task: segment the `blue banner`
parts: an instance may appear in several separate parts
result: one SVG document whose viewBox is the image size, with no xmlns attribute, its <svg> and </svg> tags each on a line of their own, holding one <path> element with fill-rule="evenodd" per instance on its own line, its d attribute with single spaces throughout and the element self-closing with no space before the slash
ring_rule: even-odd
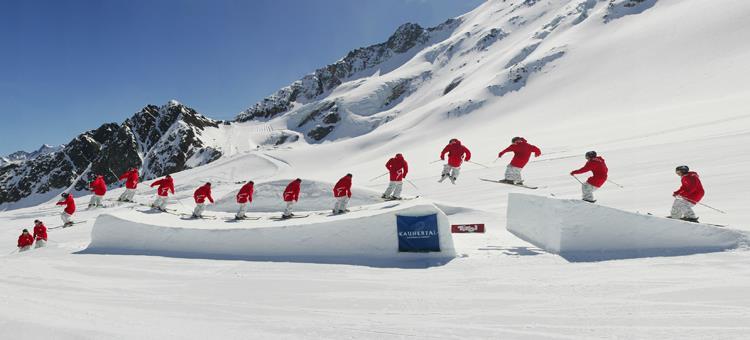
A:
<svg viewBox="0 0 750 340">
<path fill-rule="evenodd" d="M 421 216 L 403 216 L 397 215 L 397 229 L 399 245 L 399 252 L 440 252 L 440 247 L 439 234 L 436 214 Z"/>
</svg>

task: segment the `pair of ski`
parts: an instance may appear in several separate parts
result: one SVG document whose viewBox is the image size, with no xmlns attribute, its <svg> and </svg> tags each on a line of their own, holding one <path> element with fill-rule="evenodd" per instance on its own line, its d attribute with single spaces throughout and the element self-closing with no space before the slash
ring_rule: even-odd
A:
<svg viewBox="0 0 750 340">
<path fill-rule="evenodd" d="M 538 186 L 530 186 L 523 184 L 515 184 L 511 182 L 503 180 L 496 180 L 490 179 L 480 178 L 480 180 L 494 183 L 503 184 L 519 187 L 528 189 L 535 190 L 539 188 Z"/>
<path fill-rule="evenodd" d="M 74 226 L 72 225 L 80 224 L 86 222 L 86 220 L 81 220 L 83 221 L 77 221 L 69 223 L 64 225 L 53 227 L 47 228 L 50 230 L 68 228 Z"/>
</svg>

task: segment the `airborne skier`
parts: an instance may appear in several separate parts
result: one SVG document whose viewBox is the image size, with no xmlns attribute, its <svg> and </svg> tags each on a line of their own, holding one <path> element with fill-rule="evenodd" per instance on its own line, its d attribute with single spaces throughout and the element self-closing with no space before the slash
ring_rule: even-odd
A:
<svg viewBox="0 0 750 340">
<path fill-rule="evenodd" d="M 102 202 L 105 195 L 107 191 L 107 186 L 104 180 L 104 177 L 100 175 L 97 175 L 94 181 L 91 182 L 89 186 L 93 194 L 91 198 L 88 206 L 89 208 L 96 207 L 101 207 L 103 206 Z"/>
<path fill-rule="evenodd" d="M 215 203 L 211 195 L 211 183 L 207 182 L 202 186 L 196 189 L 193 196 L 196 204 L 196 206 L 192 215 L 193 218 L 203 218 L 203 212 L 205 209 L 205 200 L 208 199 L 211 203 Z"/>
<path fill-rule="evenodd" d="M 151 187 L 158 186 L 157 191 L 157 197 L 151 206 L 157 209 L 162 211 L 166 211 L 167 198 L 170 191 L 173 195 L 175 193 L 174 188 L 174 183 L 172 178 L 170 175 L 166 175 L 163 179 L 156 181 L 149 186 Z"/>
<path fill-rule="evenodd" d="M 340 179 L 335 185 L 333 189 L 333 194 L 336 199 L 336 202 L 333 209 L 333 214 L 342 214 L 348 212 L 347 205 L 350 199 L 352 194 L 351 189 L 352 183 L 352 179 L 353 175 L 349 173 Z"/>
<path fill-rule="evenodd" d="M 507 165 L 505 173 L 505 179 L 501 182 L 517 185 L 522 185 L 523 183 L 521 172 L 523 168 L 528 162 L 532 153 L 538 158 L 541 154 L 540 148 L 530 144 L 522 137 L 512 137 L 512 144 L 503 150 L 498 154 L 498 158 L 502 158 L 505 153 L 513 152 L 514 156 L 509 164 Z"/>
<path fill-rule="evenodd" d="M 248 203 L 252 202 L 252 198 L 254 189 L 254 181 L 250 181 L 243 185 L 236 196 L 236 200 L 239 205 L 239 210 L 235 217 L 237 220 L 246 218 L 246 214 Z"/>
<path fill-rule="evenodd" d="M 403 187 L 403 181 L 408 173 L 408 164 L 401 153 L 397 153 L 394 158 L 389 159 L 385 166 L 389 170 L 390 180 L 389 185 L 384 193 L 381 197 L 387 200 L 396 200 L 401 199 L 400 195 Z"/>
<path fill-rule="evenodd" d="M 61 218 L 63 222 L 63 227 L 65 227 L 73 224 L 72 217 L 76 210 L 76 205 L 72 194 L 66 193 L 61 193 L 62 200 L 56 203 L 56 205 L 64 205 L 65 209 L 61 213 Z"/>
<path fill-rule="evenodd" d="M 460 172 L 460 167 L 463 161 L 470 161 L 471 155 L 469 149 L 462 145 L 460 141 L 454 138 L 450 140 L 448 145 L 443 149 L 440 155 L 440 160 L 445 160 L 445 155 L 448 154 L 448 162 L 444 165 L 440 180 L 437 182 L 441 182 L 449 177 L 453 185 L 457 179 Z"/>
<path fill-rule="evenodd" d="M 600 155 L 599 157 L 595 151 L 588 151 L 585 155 L 587 162 L 583 167 L 570 173 L 571 176 L 588 172 L 592 172 L 592 176 L 588 178 L 586 182 L 582 183 L 582 200 L 592 203 L 596 202 L 592 193 L 597 190 L 606 182 L 608 175 L 608 169 L 604 160 Z"/>
<path fill-rule="evenodd" d="M 121 180 L 127 180 L 125 185 L 126 189 L 123 193 L 118 199 L 118 201 L 129 202 L 133 202 L 133 198 L 136 192 L 136 190 L 139 180 L 139 174 L 137 168 L 131 168 L 118 178 Z"/>
<path fill-rule="evenodd" d="M 670 216 L 671 218 L 680 219 L 693 222 L 698 222 L 698 218 L 695 214 L 692 208 L 703 198 L 705 192 L 697 172 L 691 171 L 687 165 L 682 165 L 675 168 L 676 174 L 681 177 L 681 187 L 673 193 L 674 201 Z"/>
<path fill-rule="evenodd" d="M 298 201 L 299 197 L 301 181 L 302 181 L 299 177 L 289 183 L 285 189 L 283 193 L 283 199 L 286 203 L 286 207 L 284 212 L 281 218 L 290 218 L 293 216 L 292 209 L 293 204 Z"/>
</svg>

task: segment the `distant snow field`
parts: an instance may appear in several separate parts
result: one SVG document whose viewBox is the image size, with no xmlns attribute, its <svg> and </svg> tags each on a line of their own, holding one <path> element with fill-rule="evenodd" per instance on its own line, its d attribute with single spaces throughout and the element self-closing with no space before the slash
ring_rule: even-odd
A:
<svg viewBox="0 0 750 340">
<path fill-rule="evenodd" d="M 86 209 L 88 194 L 76 196 L 78 225 L 62 229 L 54 194 L 33 195 L 0 211 L 0 339 L 245 339 L 249 338 L 484 339 L 745 339 L 750 332 L 750 254 L 747 243 L 750 215 L 746 170 L 750 165 L 750 114 L 747 109 L 750 45 L 749 2 L 697 0 L 584 0 L 512 1 L 490 0 L 471 12 L 434 29 L 399 28 L 418 38 L 406 46 L 399 40 L 383 55 L 367 50 L 339 85 L 317 72 L 238 115 L 244 121 L 210 126 L 196 132 L 205 148 L 222 152 L 213 162 L 200 152 L 186 162 L 196 167 L 173 174 L 177 194 L 169 198 L 170 213 L 156 213 L 147 207 L 156 196 L 150 180 L 139 184 L 134 204 L 113 202 L 124 190 L 113 185 L 102 209 Z M 665 219 L 680 181 L 673 168 L 684 163 L 699 173 L 707 194 L 703 202 L 726 213 L 699 206 L 694 209 L 706 225 Z M 441 252 L 399 254 L 396 215 L 436 214 Z M 540 187 L 533 190 L 479 180 L 502 178 L 509 156 L 495 158 L 514 136 L 523 136 L 543 151 L 523 169 L 525 183 Z M 596 205 L 579 201 L 581 188 L 569 172 L 582 166 L 588 150 L 595 150 L 607 161 L 611 181 L 595 192 Z M 438 183 L 442 166 L 438 155 L 450 138 L 457 138 L 472 151 L 472 162 L 463 164 L 457 183 Z M 415 199 L 384 203 L 380 197 L 388 183 L 384 162 L 401 152 L 410 164 L 403 195 Z M 48 247 L 18 253 L 14 244 L 22 228 L 32 228 L 36 218 L 50 226 Z M 347 173 L 353 173 L 353 196 L 348 214 L 331 217 L 333 184 Z M 304 180 L 295 213 L 310 217 L 279 221 L 284 186 L 295 177 Z M 211 181 L 216 202 L 205 210 L 214 219 L 189 220 L 194 189 Z M 250 179 L 257 189 L 248 214 L 258 220 L 234 222 L 236 191 Z M 486 233 L 449 234 L 450 224 L 485 223 Z"/>
</svg>

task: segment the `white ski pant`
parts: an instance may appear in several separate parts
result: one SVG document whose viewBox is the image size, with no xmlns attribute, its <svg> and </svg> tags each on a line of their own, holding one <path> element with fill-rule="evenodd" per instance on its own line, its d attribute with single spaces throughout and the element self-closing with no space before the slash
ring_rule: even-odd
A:
<svg viewBox="0 0 750 340">
<path fill-rule="evenodd" d="M 671 210 L 671 217 L 678 219 L 685 218 L 689 218 L 693 219 L 697 217 L 696 216 L 692 208 L 696 205 L 681 197 L 676 197 Z"/>
<path fill-rule="evenodd" d="M 165 210 L 166 208 L 167 200 L 167 196 L 157 196 L 157 197 L 153 203 L 152 206 L 161 210 Z"/>
<path fill-rule="evenodd" d="M 27 251 L 31 249 L 31 248 L 30 244 L 29 246 L 26 246 L 19 248 L 19 252 L 22 252 Z"/>
<path fill-rule="evenodd" d="M 63 223 L 66 224 L 72 223 L 72 215 L 69 214 L 64 211 L 60 214 Z"/>
<path fill-rule="evenodd" d="M 403 182 L 401 181 L 390 181 L 388 186 L 384 194 L 382 194 L 386 197 L 394 197 L 398 198 L 400 197 L 403 186 Z"/>
<path fill-rule="evenodd" d="M 39 239 L 35 241 L 35 248 L 39 248 L 47 246 L 46 245 L 47 241 L 46 241 L 42 239 Z"/>
<path fill-rule="evenodd" d="M 103 206 L 102 202 L 104 196 L 97 195 L 93 194 L 91 198 L 89 203 L 89 207 L 94 206 L 98 207 Z"/>
<path fill-rule="evenodd" d="M 336 200 L 333 211 L 336 212 L 341 211 L 345 211 L 347 208 L 348 203 L 350 198 L 346 196 L 341 196 L 343 197 L 337 197 Z"/>
<path fill-rule="evenodd" d="M 239 209 L 236 215 L 237 218 L 244 218 L 246 215 L 248 204 L 249 203 L 239 203 Z"/>
<path fill-rule="evenodd" d="M 460 167 L 453 167 L 449 164 L 445 164 L 443 168 L 441 179 L 441 181 L 445 179 L 446 177 L 450 177 L 451 181 L 454 182 L 458 178 L 460 171 Z"/>
<path fill-rule="evenodd" d="M 195 208 L 193 214 L 195 216 L 202 217 L 203 213 L 205 209 L 205 203 L 198 203 Z"/>
<path fill-rule="evenodd" d="M 136 190 L 134 189 L 126 189 L 121 195 L 118 200 L 121 201 L 133 201 L 134 196 L 136 192 Z"/>
<path fill-rule="evenodd" d="M 522 169 L 511 165 L 506 166 L 505 176 L 505 180 L 510 181 L 511 181 L 516 184 L 517 184 L 523 181 L 521 174 Z"/>
<path fill-rule="evenodd" d="M 292 206 L 294 205 L 294 201 L 286 201 L 286 207 L 284 212 L 284 216 L 288 216 L 292 214 Z"/>
<path fill-rule="evenodd" d="M 600 188 L 598 188 L 594 186 L 587 182 L 582 183 L 582 199 L 584 200 L 591 201 L 595 201 L 593 193 Z"/>
</svg>

